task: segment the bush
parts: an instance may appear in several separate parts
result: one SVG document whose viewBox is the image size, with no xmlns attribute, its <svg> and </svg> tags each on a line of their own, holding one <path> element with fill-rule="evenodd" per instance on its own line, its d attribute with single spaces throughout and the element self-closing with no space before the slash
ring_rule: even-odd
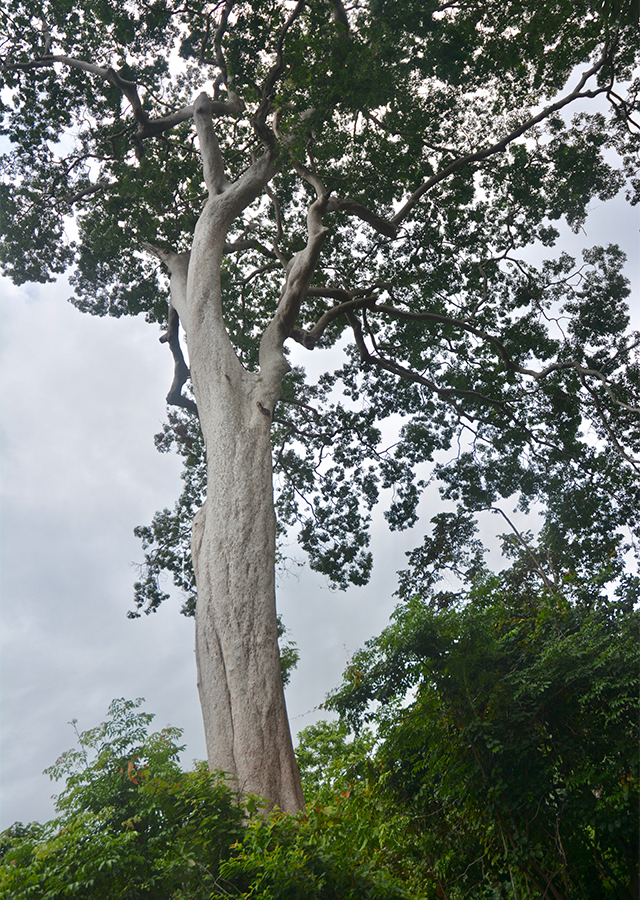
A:
<svg viewBox="0 0 640 900">
<path fill-rule="evenodd" d="M 108 720 L 98 727 L 78 734 L 78 748 L 65 752 L 47 772 L 54 780 L 67 779 L 56 803 L 58 817 L 45 825 L 16 823 L 0 836 L 0 896 L 5 900 L 72 900 L 165 900 L 215 900 L 228 897 L 288 900 L 361 900 L 401 900 L 409 896 L 395 880 L 354 847 L 350 810 L 319 806 L 296 818 L 277 812 L 265 818 L 264 805 L 257 797 L 239 798 L 221 773 L 211 773 L 203 762 L 187 773 L 178 765 L 180 729 L 170 728 L 149 734 L 152 715 L 138 710 L 142 701 L 118 700 L 111 703 Z"/>
</svg>

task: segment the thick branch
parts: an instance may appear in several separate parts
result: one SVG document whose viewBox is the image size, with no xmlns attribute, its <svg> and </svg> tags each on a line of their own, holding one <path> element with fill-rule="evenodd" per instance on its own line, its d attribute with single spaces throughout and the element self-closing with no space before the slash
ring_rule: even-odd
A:
<svg viewBox="0 0 640 900">
<path fill-rule="evenodd" d="M 396 237 L 398 230 L 397 224 L 393 221 L 391 221 L 379 216 L 374 212 L 351 198 L 342 198 L 332 197 L 329 201 L 326 212 L 330 212 L 339 210 L 356 216 L 371 226 L 379 233 L 390 238 Z"/>
<path fill-rule="evenodd" d="M 169 269 L 170 277 L 171 300 L 169 306 L 167 332 L 160 337 L 160 343 L 168 343 L 174 360 L 174 377 L 166 400 L 168 404 L 182 407 L 197 415 L 197 406 L 193 401 L 182 395 L 182 389 L 190 374 L 183 355 L 179 339 L 179 310 L 184 309 L 186 301 L 186 290 L 189 259 L 189 253 L 176 253 L 145 242 L 142 246 L 148 252 L 160 260 Z"/>
<path fill-rule="evenodd" d="M 169 392 L 166 397 L 166 403 L 181 407 L 197 415 L 198 411 L 195 402 L 189 398 L 182 395 L 182 389 L 189 377 L 189 370 L 184 359 L 179 340 L 179 316 L 171 304 L 169 310 L 167 332 L 159 338 L 161 343 L 168 343 L 174 360 L 174 377 Z"/>
<path fill-rule="evenodd" d="M 225 243 L 224 248 L 224 253 L 232 253 L 241 252 L 249 249 L 253 249 L 273 260 L 277 259 L 276 254 L 270 250 L 257 240 L 253 239 L 246 239 L 232 242 L 233 243 Z"/>
<path fill-rule="evenodd" d="M 228 189 L 229 183 L 224 174 L 224 164 L 218 140 L 213 127 L 211 108 L 212 102 L 206 93 L 202 92 L 196 99 L 194 106 L 194 120 L 198 136 L 203 164 L 203 172 L 206 186 L 210 195 L 221 194 Z"/>
<path fill-rule="evenodd" d="M 226 86 L 228 83 L 228 76 L 226 60 L 222 48 L 222 40 L 227 29 L 228 19 L 229 15 L 235 4 L 235 0 L 227 0 L 214 38 L 215 58 L 216 64 L 220 72 L 220 79 Z"/>
<path fill-rule="evenodd" d="M 350 317 L 354 310 L 367 306 L 375 302 L 375 296 L 368 295 L 364 297 L 356 297 L 347 300 L 329 309 L 322 315 L 311 329 L 304 329 L 294 326 L 291 331 L 290 337 L 301 345 L 310 350 L 314 348 L 328 326 L 341 315 L 345 314 L 349 322 L 353 324 Z M 316 289 L 312 289 L 307 292 L 307 296 L 332 296 L 332 291 L 322 292 Z"/>
<path fill-rule="evenodd" d="M 313 182 L 318 197 L 307 210 L 307 243 L 304 249 L 295 254 L 287 267 L 285 283 L 275 316 L 265 331 L 260 344 L 260 367 L 274 365 L 280 370 L 285 371 L 289 369 L 282 353 L 283 341 L 292 334 L 301 303 L 307 292 L 315 270 L 324 241 L 329 231 L 323 224 L 322 217 L 326 210 L 328 195 L 319 179 L 313 176 Z"/>
<path fill-rule="evenodd" d="M 71 195 L 67 195 L 62 199 L 71 206 L 80 200 L 88 196 L 117 187 L 117 182 L 96 182 L 96 183 L 79 190 Z"/>
</svg>

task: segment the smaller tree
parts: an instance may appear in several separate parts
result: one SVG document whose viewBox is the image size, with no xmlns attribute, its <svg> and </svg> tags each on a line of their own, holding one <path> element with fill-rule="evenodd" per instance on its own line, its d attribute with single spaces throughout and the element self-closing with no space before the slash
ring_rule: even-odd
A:
<svg viewBox="0 0 640 900">
<path fill-rule="evenodd" d="M 558 900 L 638 898 L 638 634 L 640 582 L 622 573 L 622 562 L 613 556 L 608 567 L 587 580 L 565 569 L 561 585 L 555 588 L 541 546 L 516 548 L 509 538 L 506 548 L 515 558 L 511 567 L 495 576 L 484 569 L 472 528 L 466 528 L 467 546 L 456 552 L 445 527 L 445 517 L 439 517 L 433 535 L 412 556 L 412 568 L 401 576 L 402 601 L 390 626 L 352 659 L 343 684 L 329 702 L 357 731 L 365 721 L 376 721 L 380 743 L 369 775 L 378 787 L 379 801 L 405 830 L 405 841 L 417 884 L 433 897 L 546 897 Z M 469 579 L 464 591 L 436 591 L 435 546 L 440 546 L 446 564 Z M 451 516 L 448 523 L 461 537 L 463 516 Z"/>
</svg>

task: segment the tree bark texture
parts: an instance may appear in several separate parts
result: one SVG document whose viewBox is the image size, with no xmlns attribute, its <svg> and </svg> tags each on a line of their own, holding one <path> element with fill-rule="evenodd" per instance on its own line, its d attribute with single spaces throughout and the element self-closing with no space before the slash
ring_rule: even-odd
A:
<svg viewBox="0 0 640 900">
<path fill-rule="evenodd" d="M 192 548 L 198 595 L 196 611 L 196 651 L 199 688 L 210 767 L 226 771 L 236 778 L 240 790 L 263 796 L 289 812 L 303 808 L 304 802 L 288 724 L 278 653 L 274 575 L 276 522 L 273 505 L 271 452 L 267 417 L 256 407 L 252 392 L 236 391 L 232 420 L 225 422 L 215 412 L 203 426 L 206 436 L 208 463 L 208 494 L 206 503 L 194 519 Z"/>
<path fill-rule="evenodd" d="M 288 812 L 297 812 L 305 805 L 288 723 L 279 659 L 275 594 L 275 549 L 276 523 L 273 499 L 270 429 L 274 404 L 278 400 L 282 378 L 289 368 L 283 354 L 284 329 L 274 320 L 261 348 L 259 373 L 248 372 L 240 363 L 229 340 L 222 315 L 220 269 L 225 239 L 233 219 L 257 197 L 275 170 L 268 152 L 233 184 L 226 181 L 206 96 L 201 95 L 194 108 L 209 198 L 197 224 L 190 253 L 158 252 L 171 273 L 171 303 L 186 332 L 192 383 L 205 442 L 207 461 L 207 499 L 193 523 L 192 550 L 197 590 L 196 623 L 196 652 L 199 689 L 210 768 L 228 773 L 243 793 L 255 793 Z"/>
<path fill-rule="evenodd" d="M 305 806 L 288 724 L 279 660 L 275 595 L 275 549 L 276 523 L 273 500 L 270 425 L 281 377 L 246 372 L 234 354 L 223 326 L 219 296 L 219 259 L 210 260 L 211 243 L 195 239 L 189 264 L 185 317 L 192 381 L 205 442 L 207 459 L 207 501 L 193 521 L 192 552 L 197 585 L 196 650 L 199 689 L 210 768 L 223 770 L 236 779 L 240 790 L 260 795 L 286 811 L 296 812 Z"/>
</svg>

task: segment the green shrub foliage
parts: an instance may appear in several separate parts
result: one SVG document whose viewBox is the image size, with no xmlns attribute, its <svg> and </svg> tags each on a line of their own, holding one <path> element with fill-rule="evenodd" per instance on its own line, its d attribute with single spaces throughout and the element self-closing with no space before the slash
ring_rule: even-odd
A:
<svg viewBox="0 0 640 900">
<path fill-rule="evenodd" d="M 639 587 L 637 579 L 621 577 L 614 589 L 610 580 L 619 567 L 615 560 L 595 577 L 582 581 L 571 571 L 553 588 L 548 574 L 541 585 L 542 559 L 529 547 L 501 574 L 476 573 L 472 586 L 460 591 L 408 593 L 409 572 L 403 579 L 405 597 L 388 628 L 352 659 L 343 684 L 330 703 L 357 732 L 366 721 L 376 723 L 378 745 L 367 770 L 366 791 L 376 797 L 376 816 L 393 824 L 393 840 L 402 844 L 401 864 L 410 869 L 409 882 L 432 898 L 553 898 L 557 900 L 631 900 L 638 896 L 638 805 Z"/>
<path fill-rule="evenodd" d="M 141 701 L 114 700 L 105 723 L 78 735 L 78 748 L 65 752 L 47 772 L 53 778 L 67 780 L 56 802 L 58 817 L 45 825 L 16 823 L 0 837 L 0 896 L 5 900 L 120 900 L 216 900 L 227 897 L 284 900 L 361 900 L 402 900 L 409 896 L 396 879 L 354 846 L 348 812 L 335 806 L 313 805 L 306 815 L 296 818 L 277 812 L 265 817 L 263 804 L 258 798 L 246 797 L 241 801 L 222 773 L 211 773 L 203 762 L 185 773 L 178 764 L 180 731 L 174 728 L 148 733 L 153 716 L 140 710 Z"/>
</svg>

